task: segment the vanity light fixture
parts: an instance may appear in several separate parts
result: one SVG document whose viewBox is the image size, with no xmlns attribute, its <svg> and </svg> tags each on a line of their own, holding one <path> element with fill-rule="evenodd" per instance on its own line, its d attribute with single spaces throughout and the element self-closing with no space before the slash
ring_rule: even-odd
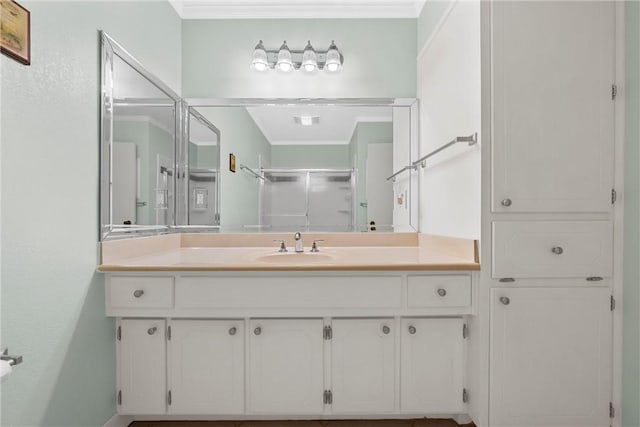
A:
<svg viewBox="0 0 640 427">
<path fill-rule="evenodd" d="M 308 74 L 313 74 L 320 70 L 325 70 L 331 73 L 339 72 L 343 68 L 344 59 L 333 39 L 327 51 L 316 51 L 309 41 L 303 50 L 290 50 L 285 40 L 278 50 L 267 50 L 264 45 L 261 39 L 254 49 L 251 67 L 257 71 L 264 72 L 270 69 L 274 69 L 284 73 L 288 73 L 294 70 L 300 70 Z"/>
</svg>

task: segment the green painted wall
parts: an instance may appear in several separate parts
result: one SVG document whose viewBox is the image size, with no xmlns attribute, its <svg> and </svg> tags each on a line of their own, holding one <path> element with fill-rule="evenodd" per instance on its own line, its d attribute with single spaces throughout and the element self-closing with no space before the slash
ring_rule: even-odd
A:
<svg viewBox="0 0 640 427">
<path fill-rule="evenodd" d="M 349 145 L 312 145 L 308 146 L 276 145 L 271 147 L 271 166 L 276 167 L 313 168 L 349 168 L 351 163 L 349 153 Z"/>
<path fill-rule="evenodd" d="M 626 1 L 626 88 L 625 93 L 626 105 L 625 184 L 624 201 L 625 205 L 624 244 L 623 325 L 623 395 L 622 422 L 623 426 L 634 427 L 640 426 L 640 290 L 640 153 L 640 12 L 640 3 L 636 1 Z"/>
<path fill-rule="evenodd" d="M 186 97 L 207 97 L 211 98 L 236 97 L 416 97 L 416 19 L 410 19 L 317 19 L 271 20 L 251 19 L 247 20 L 184 20 L 183 25 L 183 92 Z M 291 49 L 303 49 L 309 39 L 317 50 L 326 50 L 333 38 L 345 57 L 343 71 L 336 74 L 321 73 L 311 76 L 298 72 L 284 75 L 277 72 L 258 73 L 250 68 L 253 49 L 261 38 L 267 49 L 278 49 L 284 38 Z"/>
<path fill-rule="evenodd" d="M 258 180 L 245 171 L 240 169 L 241 163 L 255 170 L 260 166 L 258 160 L 261 155 L 263 165 L 271 165 L 270 145 L 245 108 L 241 107 L 202 107 L 197 110 L 210 121 L 221 133 L 220 138 L 221 168 L 220 184 L 221 216 L 221 226 L 228 230 L 235 230 L 244 225 L 253 225 L 258 224 Z M 236 155 L 236 174 L 229 171 L 229 153 Z"/>
<path fill-rule="evenodd" d="M 455 0 L 434 0 L 434 1 L 426 1 L 417 21 L 417 52 L 419 53 L 444 15 Z"/>
<path fill-rule="evenodd" d="M 98 260 L 98 234 L 99 42 L 98 29 L 105 30 L 176 91 L 180 91 L 181 21 L 167 2 L 51 2 L 22 0 L 21 4 L 31 10 L 32 66 L 24 66 L 3 55 L 0 59 L 1 71 L 0 119 L 1 133 L 1 276 L 2 284 L 1 343 L 24 357 L 24 362 L 2 386 L 1 425 L 6 426 L 102 426 L 115 412 L 115 365 L 114 320 L 105 317 L 103 277 L 95 271 Z"/>
</svg>

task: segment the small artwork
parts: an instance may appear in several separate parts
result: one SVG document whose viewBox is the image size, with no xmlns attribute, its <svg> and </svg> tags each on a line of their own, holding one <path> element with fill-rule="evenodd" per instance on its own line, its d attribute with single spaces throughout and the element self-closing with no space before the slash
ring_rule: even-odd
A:
<svg viewBox="0 0 640 427">
<path fill-rule="evenodd" d="M 236 159 L 234 154 L 230 153 L 229 158 L 229 170 L 234 173 L 236 172 Z"/>
<path fill-rule="evenodd" d="M 30 50 L 30 12 L 14 0 L 0 0 L 0 32 L 1 36 L 0 43 L 0 49 L 2 53 L 25 65 L 30 65 L 30 58 L 31 54 Z"/>
</svg>

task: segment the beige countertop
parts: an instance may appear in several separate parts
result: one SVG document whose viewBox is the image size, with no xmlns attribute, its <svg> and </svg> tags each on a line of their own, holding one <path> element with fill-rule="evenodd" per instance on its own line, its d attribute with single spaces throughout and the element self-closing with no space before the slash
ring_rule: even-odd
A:
<svg viewBox="0 0 640 427">
<path fill-rule="evenodd" d="M 172 235 L 115 241 L 102 243 L 102 263 L 97 269 L 104 272 L 133 271 L 320 271 L 369 270 L 383 271 L 406 270 L 446 271 L 470 271 L 479 270 L 476 241 L 414 234 L 404 236 L 400 233 L 390 233 L 385 238 L 379 234 L 374 238 L 357 235 L 345 236 L 341 234 L 309 235 L 305 242 L 304 253 L 293 252 L 293 242 L 287 241 L 289 252 L 279 254 L 277 245 L 271 240 L 286 237 L 288 241 L 291 236 L 263 235 L 252 239 L 244 235 L 242 239 L 218 234 L 202 235 Z M 330 245 L 320 246 L 320 253 L 310 253 L 309 243 L 318 238 L 322 238 Z M 238 246 L 230 246 L 230 240 L 235 240 Z M 364 239 L 369 239 L 370 247 Z"/>
</svg>

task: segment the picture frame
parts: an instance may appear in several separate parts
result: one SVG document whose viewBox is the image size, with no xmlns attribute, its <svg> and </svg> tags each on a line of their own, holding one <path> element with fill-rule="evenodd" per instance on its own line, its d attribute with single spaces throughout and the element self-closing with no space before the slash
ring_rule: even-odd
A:
<svg viewBox="0 0 640 427">
<path fill-rule="evenodd" d="M 234 173 L 236 172 L 236 158 L 234 154 L 230 153 L 229 156 L 229 170 Z"/>
<path fill-rule="evenodd" d="M 31 65 L 31 48 L 30 25 L 30 11 L 14 0 L 0 0 L 0 6 L 1 10 L 0 17 L 0 51 L 7 56 L 25 65 Z"/>
</svg>

